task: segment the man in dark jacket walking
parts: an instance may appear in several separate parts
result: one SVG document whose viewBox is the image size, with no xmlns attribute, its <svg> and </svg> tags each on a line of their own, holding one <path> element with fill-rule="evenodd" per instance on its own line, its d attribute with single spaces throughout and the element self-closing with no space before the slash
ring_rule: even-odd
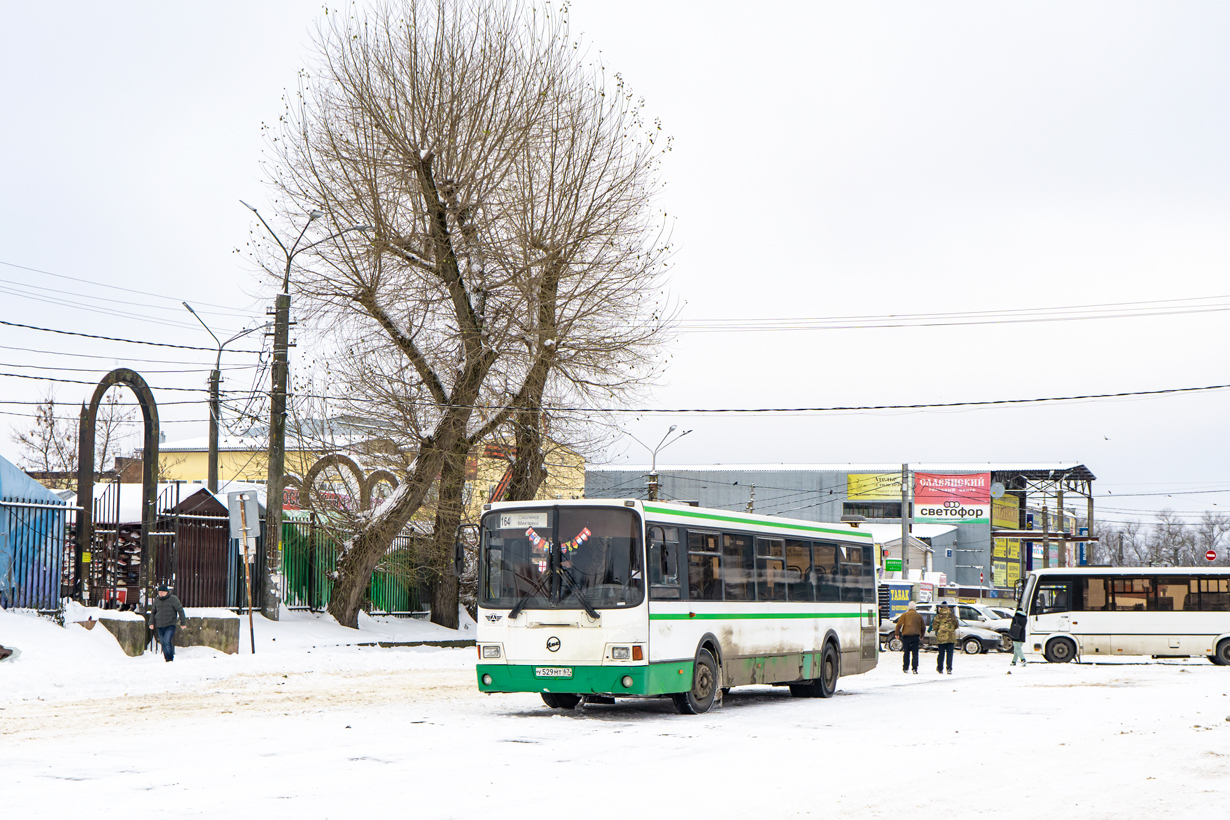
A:
<svg viewBox="0 0 1230 820">
<path fill-rule="evenodd" d="M 177 596 L 170 594 L 166 583 L 158 586 L 157 595 L 152 604 L 152 616 L 149 629 L 155 630 L 166 662 L 172 662 L 174 658 L 174 637 L 177 624 L 187 626 L 186 614 Z"/>
<path fill-rule="evenodd" d="M 914 674 L 918 674 L 919 652 L 920 640 L 925 631 L 925 623 L 922 617 L 917 611 L 915 603 L 911 601 L 906 612 L 901 615 L 896 621 L 895 632 L 902 642 L 903 646 L 903 673 L 910 671 L 912 658 L 912 670 Z"/>
</svg>

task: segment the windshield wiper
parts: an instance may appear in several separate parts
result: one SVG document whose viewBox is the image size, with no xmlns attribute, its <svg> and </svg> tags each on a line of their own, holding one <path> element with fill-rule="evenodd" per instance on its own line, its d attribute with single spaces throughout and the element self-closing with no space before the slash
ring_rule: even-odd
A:
<svg viewBox="0 0 1230 820">
<path fill-rule="evenodd" d="M 532 592 L 537 591 L 541 593 L 544 599 L 549 599 L 549 596 L 543 588 L 543 580 L 550 577 L 550 572 L 539 580 L 533 582 L 535 588 L 522 597 L 510 611 L 508 617 L 510 621 L 515 619 L 529 601 Z"/>
<path fill-rule="evenodd" d="M 598 620 L 600 616 L 594 608 L 584 596 L 576 583 L 567 572 L 560 570 L 556 571 L 567 581 L 572 588 L 573 592 L 589 616 L 594 620 Z"/>
</svg>

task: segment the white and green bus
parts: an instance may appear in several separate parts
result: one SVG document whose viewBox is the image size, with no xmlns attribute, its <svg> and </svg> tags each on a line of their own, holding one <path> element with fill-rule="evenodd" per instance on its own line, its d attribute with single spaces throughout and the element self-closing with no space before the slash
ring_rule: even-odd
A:
<svg viewBox="0 0 1230 820">
<path fill-rule="evenodd" d="M 839 677 L 873 670 L 878 654 L 874 545 L 871 535 L 847 524 L 828 524 L 638 500 L 577 500 L 486 504 L 481 522 L 478 615 L 478 685 L 483 692 L 538 692 L 550 708 L 573 708 L 584 699 L 606 703 L 613 697 L 671 697 L 682 714 L 704 713 L 728 687 L 753 684 L 786 685 L 798 697 L 831 697 Z"/>
</svg>

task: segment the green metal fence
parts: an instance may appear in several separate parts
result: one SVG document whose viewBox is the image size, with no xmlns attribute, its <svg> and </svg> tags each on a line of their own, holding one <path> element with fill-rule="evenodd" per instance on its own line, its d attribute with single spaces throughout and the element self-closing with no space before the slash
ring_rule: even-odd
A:
<svg viewBox="0 0 1230 820">
<path fill-rule="evenodd" d="M 288 608 L 318 612 L 326 609 L 332 593 L 334 573 L 343 537 L 332 527 L 322 526 L 315 514 L 307 511 L 285 511 L 283 521 L 283 570 L 287 581 L 283 599 Z M 418 581 L 421 574 L 416 556 L 415 539 L 407 534 L 396 537 L 392 548 L 373 573 L 367 592 L 368 610 L 371 614 L 406 616 L 424 615 L 429 597 Z"/>
</svg>

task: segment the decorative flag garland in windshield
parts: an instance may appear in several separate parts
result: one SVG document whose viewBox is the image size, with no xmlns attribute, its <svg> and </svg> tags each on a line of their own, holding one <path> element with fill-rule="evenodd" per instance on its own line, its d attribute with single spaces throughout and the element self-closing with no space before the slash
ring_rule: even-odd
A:
<svg viewBox="0 0 1230 820">
<path fill-rule="evenodd" d="M 539 535 L 531 526 L 525 533 L 533 548 L 535 553 L 540 556 L 536 561 L 540 572 L 547 572 L 547 560 L 546 556 L 550 549 L 550 542 Z M 565 558 L 585 543 L 592 534 L 588 527 L 584 527 L 574 538 L 561 544 L 561 548 Z"/>
</svg>

